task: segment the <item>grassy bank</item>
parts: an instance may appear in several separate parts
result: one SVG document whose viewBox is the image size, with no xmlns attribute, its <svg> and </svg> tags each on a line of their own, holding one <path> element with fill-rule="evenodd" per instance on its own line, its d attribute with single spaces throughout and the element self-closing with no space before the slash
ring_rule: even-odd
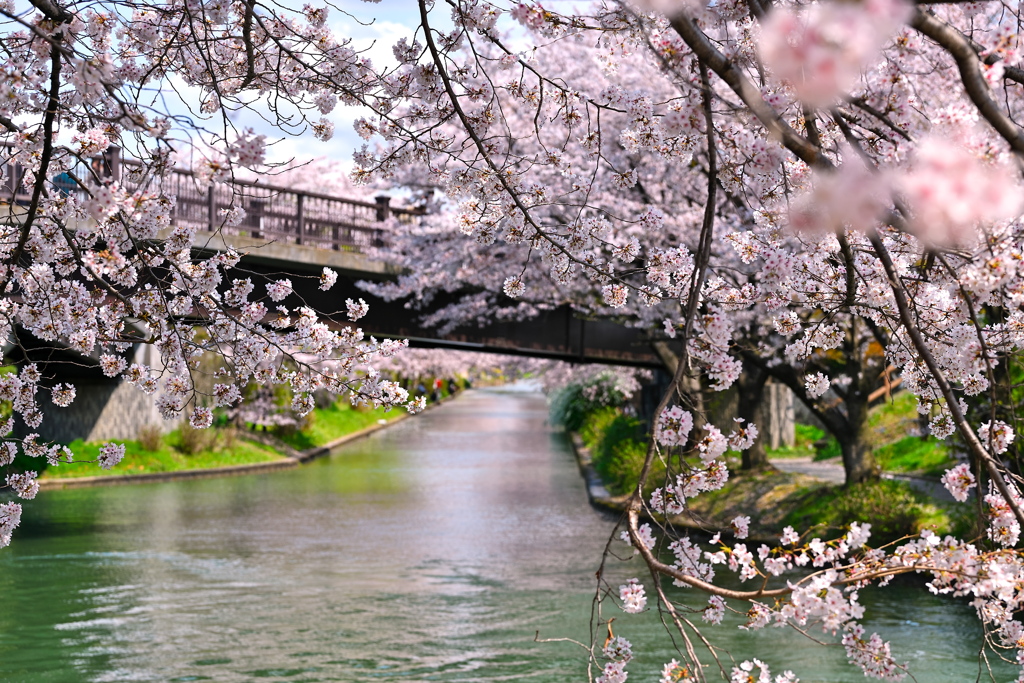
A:
<svg viewBox="0 0 1024 683">
<path fill-rule="evenodd" d="M 830 529 L 841 529 L 856 521 L 869 521 L 872 525 L 872 535 L 875 544 L 887 543 L 907 535 L 915 534 L 930 528 L 940 535 L 951 533 L 963 536 L 971 531 L 970 508 L 941 503 L 912 488 L 907 482 L 898 480 L 879 480 L 848 487 L 823 487 L 800 492 L 792 498 L 781 523 L 801 529 L 816 528 L 815 534 L 827 534 Z"/>
<path fill-rule="evenodd" d="M 78 440 L 69 444 L 77 462 L 46 468 L 39 479 L 46 480 L 115 475 L 134 475 L 257 464 L 285 460 L 285 455 L 271 446 L 245 438 L 247 430 L 232 428 L 213 428 L 206 430 L 195 430 L 186 426 L 164 434 L 143 431 L 137 440 L 116 441 L 125 445 L 125 458 L 111 470 L 100 470 L 95 463 L 100 448 L 105 442 L 84 442 Z M 300 430 L 269 432 L 292 448 L 300 451 L 325 445 L 339 438 L 362 430 L 383 420 L 390 421 L 406 412 L 397 408 L 385 413 L 384 409 L 354 408 L 346 402 L 340 401 L 331 406 L 314 410 Z"/>
<path fill-rule="evenodd" d="M 637 485 L 639 473 L 646 455 L 646 443 L 643 436 L 643 426 L 637 419 L 623 414 L 619 408 L 601 407 L 585 413 L 580 419 L 579 432 L 584 444 L 591 452 L 594 466 L 609 491 L 614 495 L 619 495 L 632 491 Z M 651 480 L 658 480 L 658 476 L 652 476 Z"/>
<path fill-rule="evenodd" d="M 144 445 L 138 440 L 123 441 L 125 448 L 125 457 L 119 464 L 109 470 L 100 470 L 94 462 L 98 455 L 100 446 L 105 442 L 83 443 L 80 439 L 70 444 L 77 462 L 47 468 L 41 479 L 61 479 L 107 475 L 127 475 L 214 468 L 267 462 L 281 460 L 285 457 L 268 446 L 239 438 L 232 431 L 220 429 L 207 431 L 204 436 L 209 437 L 208 443 L 201 446 L 199 450 L 190 453 L 191 445 L 184 446 L 181 429 L 166 434 L 157 442 Z"/>
<path fill-rule="evenodd" d="M 751 533 L 757 537 L 777 536 L 787 524 L 801 529 L 816 528 L 816 535 L 838 534 L 853 521 L 871 521 L 876 542 L 886 542 L 930 528 L 940 534 L 963 531 L 971 524 L 964 511 L 934 500 L 912 488 L 906 481 L 882 480 L 844 488 L 831 485 L 809 476 L 772 470 L 739 472 L 739 453 L 727 453 L 731 478 L 721 490 L 701 494 L 689 501 L 689 515 L 685 521 L 697 523 L 709 529 L 726 529 L 737 515 L 751 516 Z M 592 407 L 576 418 L 576 430 L 592 456 L 592 464 L 611 494 L 620 496 L 635 489 L 646 450 L 646 438 L 641 422 L 617 407 Z M 949 457 L 944 443 L 916 437 L 893 438 L 902 427 L 906 435 L 905 400 L 902 404 L 883 406 L 873 414 L 871 427 L 876 430 L 876 458 L 891 471 L 919 471 L 949 466 Z M 820 456 L 823 434 L 813 427 L 800 425 L 795 446 L 784 450 L 783 457 Z M 679 462 L 659 463 L 652 473 L 648 490 L 665 484 L 667 469 L 678 470 Z"/>
<path fill-rule="evenodd" d="M 338 402 L 327 408 L 315 408 L 303 429 L 279 434 L 279 438 L 290 446 L 300 451 L 325 445 L 338 438 L 361 430 L 378 423 L 381 420 L 389 421 L 405 414 L 405 410 L 394 408 L 387 412 L 384 408 L 354 408 L 346 402 Z"/>
</svg>

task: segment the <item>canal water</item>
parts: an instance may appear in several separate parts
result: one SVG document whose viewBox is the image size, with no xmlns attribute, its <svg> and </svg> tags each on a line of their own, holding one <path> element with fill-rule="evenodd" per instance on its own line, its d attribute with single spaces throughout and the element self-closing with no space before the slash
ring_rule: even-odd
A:
<svg viewBox="0 0 1024 683">
<path fill-rule="evenodd" d="M 565 437 L 547 428 L 544 398 L 527 387 L 469 391 L 459 399 L 295 470 L 230 478 L 45 492 L 28 504 L 13 546 L 0 551 L 0 682 L 137 681 L 529 681 L 558 683 L 587 680 L 584 651 L 569 642 L 534 643 L 534 637 L 588 639 L 595 569 L 615 520 L 590 508 Z M 980 630 L 966 605 L 937 598 L 913 585 L 862 595 L 868 608 L 867 626 L 894 640 L 896 656 L 909 663 L 919 681 L 965 681 L 977 678 Z M 788 629 L 746 634 L 733 621 L 705 631 L 722 648 L 722 659 L 760 657 L 778 671 L 791 668 L 806 682 L 863 682 L 863 674 L 847 665 L 841 647 L 819 645 Z M 639 658 L 630 665 L 630 680 L 651 682 L 674 653 L 653 611 L 640 615 L 617 614 L 615 632 L 637 642 Z M 636 560 L 611 563 L 612 582 L 643 573 Z M 995 666 L 997 681 L 1013 680 L 1010 668 Z"/>
</svg>

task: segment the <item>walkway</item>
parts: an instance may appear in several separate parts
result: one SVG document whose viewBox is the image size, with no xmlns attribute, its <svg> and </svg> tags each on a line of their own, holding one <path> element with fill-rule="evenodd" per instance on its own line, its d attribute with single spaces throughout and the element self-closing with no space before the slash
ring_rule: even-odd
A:
<svg viewBox="0 0 1024 683">
<path fill-rule="evenodd" d="M 845 480 L 844 470 L 839 460 L 816 461 L 808 457 L 774 459 L 770 463 L 781 471 L 803 474 L 814 477 L 833 485 L 842 485 Z M 944 502 L 954 502 L 953 498 L 941 483 L 934 479 L 902 474 L 884 473 L 882 478 L 905 481 L 915 489 L 931 497 Z"/>
</svg>

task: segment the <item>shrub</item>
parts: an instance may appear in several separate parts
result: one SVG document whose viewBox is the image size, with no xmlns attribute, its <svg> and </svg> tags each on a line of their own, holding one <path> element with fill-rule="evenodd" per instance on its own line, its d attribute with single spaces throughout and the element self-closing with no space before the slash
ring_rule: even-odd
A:
<svg viewBox="0 0 1024 683">
<path fill-rule="evenodd" d="M 577 429 L 585 445 L 596 453 L 599 448 L 607 430 L 611 424 L 621 413 L 618 409 L 611 407 L 603 407 L 592 410 L 581 417 Z"/>
<path fill-rule="evenodd" d="M 882 541 L 888 542 L 907 535 L 917 534 L 924 528 L 920 522 L 926 513 L 923 507 L 928 501 L 924 496 L 913 491 L 906 483 L 888 480 L 878 480 L 849 487 L 834 503 L 834 526 L 846 526 L 858 520 L 870 520 L 872 524 L 872 534 L 876 544 Z"/>
<path fill-rule="evenodd" d="M 222 429 L 218 429 L 217 433 L 221 438 L 220 448 L 230 452 L 234 450 L 237 439 L 237 429 L 233 427 L 227 427 Z"/>
<path fill-rule="evenodd" d="M 629 493 L 635 489 L 639 480 L 639 475 L 645 459 L 647 448 L 643 443 L 634 439 L 625 439 L 618 442 L 604 444 L 600 460 L 602 464 L 600 472 L 610 491 L 616 494 Z M 651 477 L 654 482 L 658 479 Z"/>
<path fill-rule="evenodd" d="M 627 493 L 636 487 L 646 454 L 646 445 L 643 439 L 643 424 L 635 418 L 624 415 L 618 408 L 604 407 L 591 412 L 585 418 L 580 428 L 580 435 L 584 442 L 591 450 L 595 469 L 611 492 L 616 494 Z"/>
<path fill-rule="evenodd" d="M 145 450 L 150 452 L 154 452 L 160 449 L 163 444 L 163 434 L 161 429 L 155 425 L 142 425 L 137 432 L 137 440 L 140 446 Z"/>
<path fill-rule="evenodd" d="M 582 386 L 574 384 L 561 389 L 552 396 L 550 408 L 551 422 L 561 426 L 570 431 L 576 431 L 580 430 L 587 415 L 594 407 L 582 397 Z"/>
<path fill-rule="evenodd" d="M 623 406 L 635 393 L 640 388 L 634 374 L 611 370 L 600 370 L 595 374 L 591 369 L 569 381 L 551 395 L 550 410 L 552 424 L 563 425 L 568 431 L 579 431 L 590 414 L 603 408 Z"/>
<path fill-rule="evenodd" d="M 178 450 L 187 455 L 194 455 L 204 451 L 211 450 L 217 435 L 210 429 L 195 429 L 186 421 L 181 423 L 178 432 L 178 437 L 176 446 Z"/>
</svg>

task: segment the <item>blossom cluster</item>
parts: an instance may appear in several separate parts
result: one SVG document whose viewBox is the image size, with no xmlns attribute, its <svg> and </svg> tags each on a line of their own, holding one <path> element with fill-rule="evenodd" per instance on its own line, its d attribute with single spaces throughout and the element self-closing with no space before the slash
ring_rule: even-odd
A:
<svg viewBox="0 0 1024 683">
<path fill-rule="evenodd" d="M 678 406 L 672 406 L 661 413 L 658 417 L 655 433 L 655 437 L 660 444 L 667 446 L 674 446 L 685 445 L 688 436 L 693 426 L 693 419 L 691 413 Z"/>
</svg>

